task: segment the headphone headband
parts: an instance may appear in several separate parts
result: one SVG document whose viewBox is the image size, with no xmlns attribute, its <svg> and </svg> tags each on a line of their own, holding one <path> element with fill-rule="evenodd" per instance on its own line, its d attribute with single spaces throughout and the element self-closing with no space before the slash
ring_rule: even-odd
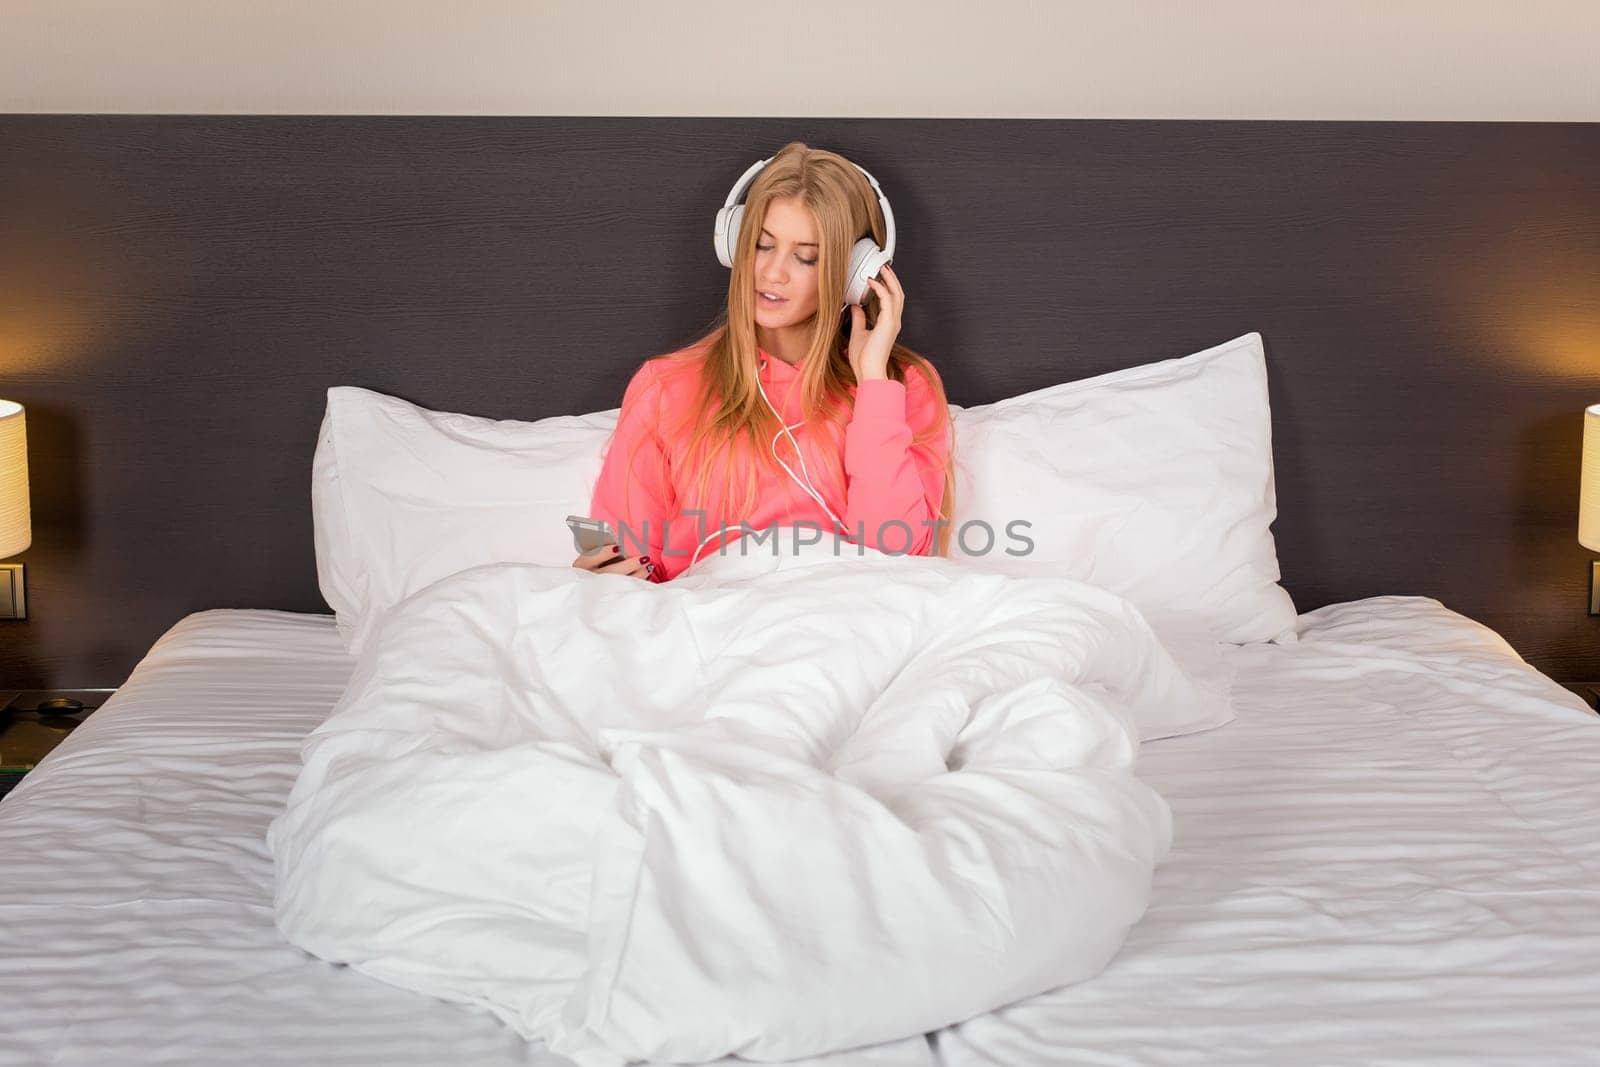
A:
<svg viewBox="0 0 1600 1067">
<path fill-rule="evenodd" d="M 725 226 L 731 214 L 730 209 L 739 204 L 759 173 L 775 157 L 767 157 L 752 164 L 733 185 L 718 216 L 719 226 Z M 864 168 L 851 161 L 852 165 L 866 177 L 877 198 L 885 222 L 885 243 L 882 250 L 886 257 L 892 258 L 896 245 L 896 227 L 893 212 L 888 200 L 874 176 Z M 729 247 L 730 257 L 733 249 Z"/>
</svg>

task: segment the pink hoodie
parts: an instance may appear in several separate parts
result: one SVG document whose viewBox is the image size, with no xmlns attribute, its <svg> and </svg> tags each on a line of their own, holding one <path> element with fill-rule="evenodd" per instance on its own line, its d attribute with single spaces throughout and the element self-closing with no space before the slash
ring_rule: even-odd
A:
<svg viewBox="0 0 1600 1067">
<path fill-rule="evenodd" d="M 700 400 L 699 361 L 647 360 L 630 379 L 593 493 L 589 516 L 606 520 L 621 537 L 623 555 L 639 554 L 641 540 L 656 569 L 655 581 L 666 581 L 685 571 L 700 541 L 726 524 L 744 523 L 756 531 L 773 524 L 809 522 L 822 530 L 820 543 L 832 546 L 834 524 L 828 513 L 779 467 L 759 480 L 753 514 L 736 516 L 715 474 L 709 479 L 704 518 L 680 511 L 688 433 L 680 432 L 665 440 L 662 428 L 678 425 Z M 821 419 L 791 430 L 805 460 L 804 473 L 786 434 L 777 438 L 777 455 L 799 475 L 806 473 L 819 494 L 846 524 L 839 541 L 866 545 L 893 554 L 928 555 L 932 550 L 949 452 L 949 433 L 913 447 L 912 437 L 949 415 L 917 368 L 910 368 L 905 381 L 867 380 L 851 388 L 854 410 L 843 430 Z M 791 427 L 802 419 L 798 369 L 762 350 L 760 379 L 767 395 Z M 740 550 L 737 527 L 701 547 L 698 560 Z M 833 472 L 842 451 L 846 485 L 838 485 Z M 741 550 L 771 553 L 770 539 Z M 736 468 L 735 492 L 743 492 L 743 468 Z M 628 456 L 634 445 L 631 479 L 627 476 Z M 802 530 L 803 538 L 814 541 L 818 534 Z"/>
</svg>

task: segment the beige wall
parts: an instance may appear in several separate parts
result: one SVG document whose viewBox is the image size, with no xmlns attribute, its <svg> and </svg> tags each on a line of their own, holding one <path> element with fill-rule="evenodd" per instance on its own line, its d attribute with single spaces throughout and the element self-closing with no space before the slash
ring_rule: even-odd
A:
<svg viewBox="0 0 1600 1067">
<path fill-rule="evenodd" d="M 598 0 L 539 3 L 510 0 L 0 0 L 0 112 L 337 113 L 984 117 L 1169 117 L 1600 121 L 1600 1 L 1578 0 L 1228 0 L 1177 2 L 1028 3 L 1023 0 L 747 0 L 743 3 Z"/>
</svg>

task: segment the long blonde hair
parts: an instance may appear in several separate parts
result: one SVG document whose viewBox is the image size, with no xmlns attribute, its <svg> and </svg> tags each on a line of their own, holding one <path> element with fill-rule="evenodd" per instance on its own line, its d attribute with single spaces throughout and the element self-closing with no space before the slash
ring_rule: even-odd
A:
<svg viewBox="0 0 1600 1067">
<path fill-rule="evenodd" d="M 767 446 L 782 425 L 759 392 L 754 270 L 755 248 L 769 201 L 795 197 L 808 208 L 818 229 L 818 307 L 808 349 L 800 366 L 802 411 L 808 424 L 818 418 L 843 427 L 850 414 L 849 386 L 856 384 L 848 357 L 851 316 L 830 313 L 842 304 L 850 251 L 857 239 L 869 235 L 882 246 L 886 239 L 885 225 L 874 190 L 858 168 L 836 153 L 792 141 L 778 151 L 750 187 L 733 257 L 726 305 L 709 330 L 679 354 L 658 358 L 663 371 L 699 369 L 703 407 L 675 427 L 661 427 L 662 434 L 691 433 L 680 486 L 688 486 L 679 507 L 693 507 L 704 500 L 711 477 L 719 476 L 730 501 L 737 469 L 744 472 L 743 499 L 731 522 L 752 513 L 760 476 L 780 470 Z M 888 377 L 904 383 L 909 367 L 917 367 L 938 399 L 939 419 L 912 439 L 917 445 L 950 433 L 949 412 L 942 384 L 925 357 L 897 342 L 891 350 Z M 937 517 L 948 524 L 936 528 L 934 554 L 947 554 L 954 500 L 954 463 L 952 451 Z M 845 486 L 842 455 L 835 455 L 828 475 L 837 486 Z M 869 291 L 864 307 L 868 327 L 876 323 L 877 295 Z M 727 522 L 731 517 L 707 515 L 708 530 Z"/>
</svg>

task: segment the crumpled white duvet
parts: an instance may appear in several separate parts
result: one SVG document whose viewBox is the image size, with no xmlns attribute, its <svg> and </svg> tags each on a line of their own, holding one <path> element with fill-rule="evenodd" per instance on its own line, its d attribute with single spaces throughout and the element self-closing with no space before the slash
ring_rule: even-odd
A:
<svg viewBox="0 0 1600 1067">
<path fill-rule="evenodd" d="M 1140 714 L 1179 704 L 1228 718 L 1227 694 L 1193 680 L 1126 600 L 1072 579 L 979 573 L 939 558 L 836 554 L 820 549 L 788 555 L 730 553 L 664 585 L 566 568 L 494 564 L 440 580 L 390 611 L 331 716 L 305 740 L 302 771 L 268 838 L 276 865 L 278 928 L 304 950 L 401 987 L 481 1006 L 582 1064 L 796 1059 L 920 1034 L 1101 971 L 1145 909 L 1153 868 L 1170 846 L 1168 806 L 1133 773 Z"/>
</svg>

